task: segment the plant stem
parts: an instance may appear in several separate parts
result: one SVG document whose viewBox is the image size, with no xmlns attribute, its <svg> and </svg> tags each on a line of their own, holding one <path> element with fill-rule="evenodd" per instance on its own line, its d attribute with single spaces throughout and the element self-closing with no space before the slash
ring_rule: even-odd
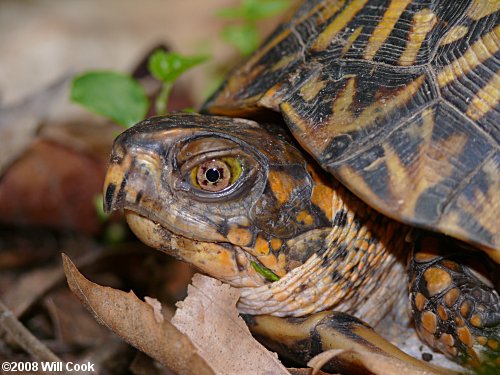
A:
<svg viewBox="0 0 500 375">
<path fill-rule="evenodd" d="M 171 90 L 173 85 L 172 82 L 163 82 L 162 87 L 155 101 L 155 106 L 156 114 L 159 115 L 163 115 L 167 112 L 168 102 Z"/>
</svg>

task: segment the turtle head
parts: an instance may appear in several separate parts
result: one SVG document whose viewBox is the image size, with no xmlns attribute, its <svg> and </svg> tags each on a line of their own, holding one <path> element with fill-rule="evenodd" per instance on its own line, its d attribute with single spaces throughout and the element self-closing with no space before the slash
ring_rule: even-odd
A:
<svg viewBox="0 0 500 375">
<path fill-rule="evenodd" d="M 303 155 L 278 132 L 266 129 L 251 120 L 183 114 L 176 114 L 146 120 L 123 133 L 115 140 L 104 187 L 105 211 L 124 209 L 129 226 L 142 241 L 149 245 L 190 263 L 210 275 L 236 286 L 259 286 L 275 280 L 306 260 L 305 254 L 291 254 L 290 243 L 309 232 L 308 241 L 314 241 L 310 234 L 328 225 L 324 214 L 311 203 L 314 183 Z"/>
</svg>

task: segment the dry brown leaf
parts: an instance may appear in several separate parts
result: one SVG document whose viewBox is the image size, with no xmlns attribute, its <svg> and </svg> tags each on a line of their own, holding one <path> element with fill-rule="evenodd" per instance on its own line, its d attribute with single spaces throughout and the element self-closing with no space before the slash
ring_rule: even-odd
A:
<svg viewBox="0 0 500 375">
<path fill-rule="evenodd" d="M 403 374 L 422 375 L 452 374 L 452 372 L 439 369 L 432 369 L 429 365 L 428 369 L 419 368 L 396 358 L 367 351 L 348 349 L 333 349 L 321 353 L 313 358 L 308 362 L 308 366 L 313 368 L 312 375 L 318 374 L 320 369 L 328 362 L 336 356 L 341 356 L 343 360 L 354 363 L 357 365 L 362 365 L 368 372 L 378 375 L 399 375 Z"/>
<path fill-rule="evenodd" d="M 160 302 L 157 299 L 146 296 L 144 298 L 145 302 L 153 308 L 154 315 L 155 319 L 158 323 L 162 323 L 164 321 L 164 317 L 162 314 L 161 309 L 162 311 L 162 306 Z"/>
<path fill-rule="evenodd" d="M 126 293 L 112 288 L 100 286 L 87 280 L 78 270 L 67 256 L 63 254 L 64 269 L 70 289 L 76 295 L 99 322 L 107 327 L 132 345 L 173 370 L 179 374 L 216 374 L 198 353 L 196 349 L 187 337 L 165 319 L 161 324 L 157 322 L 154 316 L 154 312 L 150 305 L 138 299 L 133 292 Z"/>
<path fill-rule="evenodd" d="M 236 303 L 239 297 L 239 291 L 210 277 L 196 274 L 188 288 L 188 297 L 178 304 L 178 309 L 172 320 L 173 324 L 182 332 L 186 334 L 199 349 L 200 354 L 208 361 L 217 374 L 259 375 L 257 374 L 289 375 L 289 373 L 279 360 L 276 355 L 265 348 L 252 337 L 245 323 L 238 313 Z"/>
</svg>

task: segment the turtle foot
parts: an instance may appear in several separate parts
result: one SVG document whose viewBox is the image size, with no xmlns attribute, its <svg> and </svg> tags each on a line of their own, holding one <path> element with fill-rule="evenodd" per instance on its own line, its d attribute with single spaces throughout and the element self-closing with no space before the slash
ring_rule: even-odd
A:
<svg viewBox="0 0 500 375">
<path fill-rule="evenodd" d="M 463 365 L 473 368 L 483 374 L 498 374 L 500 370 L 500 297 L 494 281 L 498 275 L 499 267 L 482 254 L 464 249 L 454 241 L 442 237 L 426 236 L 417 241 L 409 269 L 410 306 L 420 338 L 430 346 Z"/>
</svg>

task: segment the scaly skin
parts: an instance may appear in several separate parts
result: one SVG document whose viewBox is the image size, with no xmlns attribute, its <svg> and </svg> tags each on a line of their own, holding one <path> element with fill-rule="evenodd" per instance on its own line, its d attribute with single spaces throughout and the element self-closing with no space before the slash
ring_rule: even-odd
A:
<svg viewBox="0 0 500 375">
<path fill-rule="evenodd" d="M 388 315 L 397 317 L 395 324 L 406 324 L 404 314 L 391 314 L 400 310 L 406 285 L 405 269 L 410 247 L 405 241 L 409 228 L 379 214 L 361 202 L 337 182 L 319 173 L 314 163 L 306 160 L 279 129 L 269 125 L 267 130 L 248 120 L 192 115 L 172 115 L 167 117 L 148 120 L 120 135 L 115 142 L 105 185 L 105 208 L 109 211 L 124 207 L 129 225 L 139 238 L 147 244 L 192 264 L 208 274 L 241 289 L 240 312 L 252 315 L 273 315 L 279 317 L 297 317 L 310 316 L 307 332 L 316 332 L 320 320 L 330 338 L 341 333 L 357 344 L 354 327 L 364 324 L 349 316 L 356 316 L 375 328 Z M 297 345 L 304 339 L 321 339 L 300 357 L 306 361 L 319 348 L 330 348 L 322 334 L 310 335 L 287 347 L 288 353 L 297 355 Z M 408 362 L 416 362 L 373 333 L 376 342 L 365 347 L 395 353 Z M 283 320 L 283 328 L 287 333 L 266 332 L 270 341 L 282 341 L 289 333 L 294 338 L 292 320 Z M 221 178 L 214 183 L 206 180 L 206 172 L 200 168 L 217 169 Z M 256 317 L 255 331 L 261 336 L 267 336 L 261 328 L 267 318 Z M 228 186 L 219 190 L 217 183 L 227 182 Z M 335 313 L 321 313 L 333 309 Z"/>
</svg>

